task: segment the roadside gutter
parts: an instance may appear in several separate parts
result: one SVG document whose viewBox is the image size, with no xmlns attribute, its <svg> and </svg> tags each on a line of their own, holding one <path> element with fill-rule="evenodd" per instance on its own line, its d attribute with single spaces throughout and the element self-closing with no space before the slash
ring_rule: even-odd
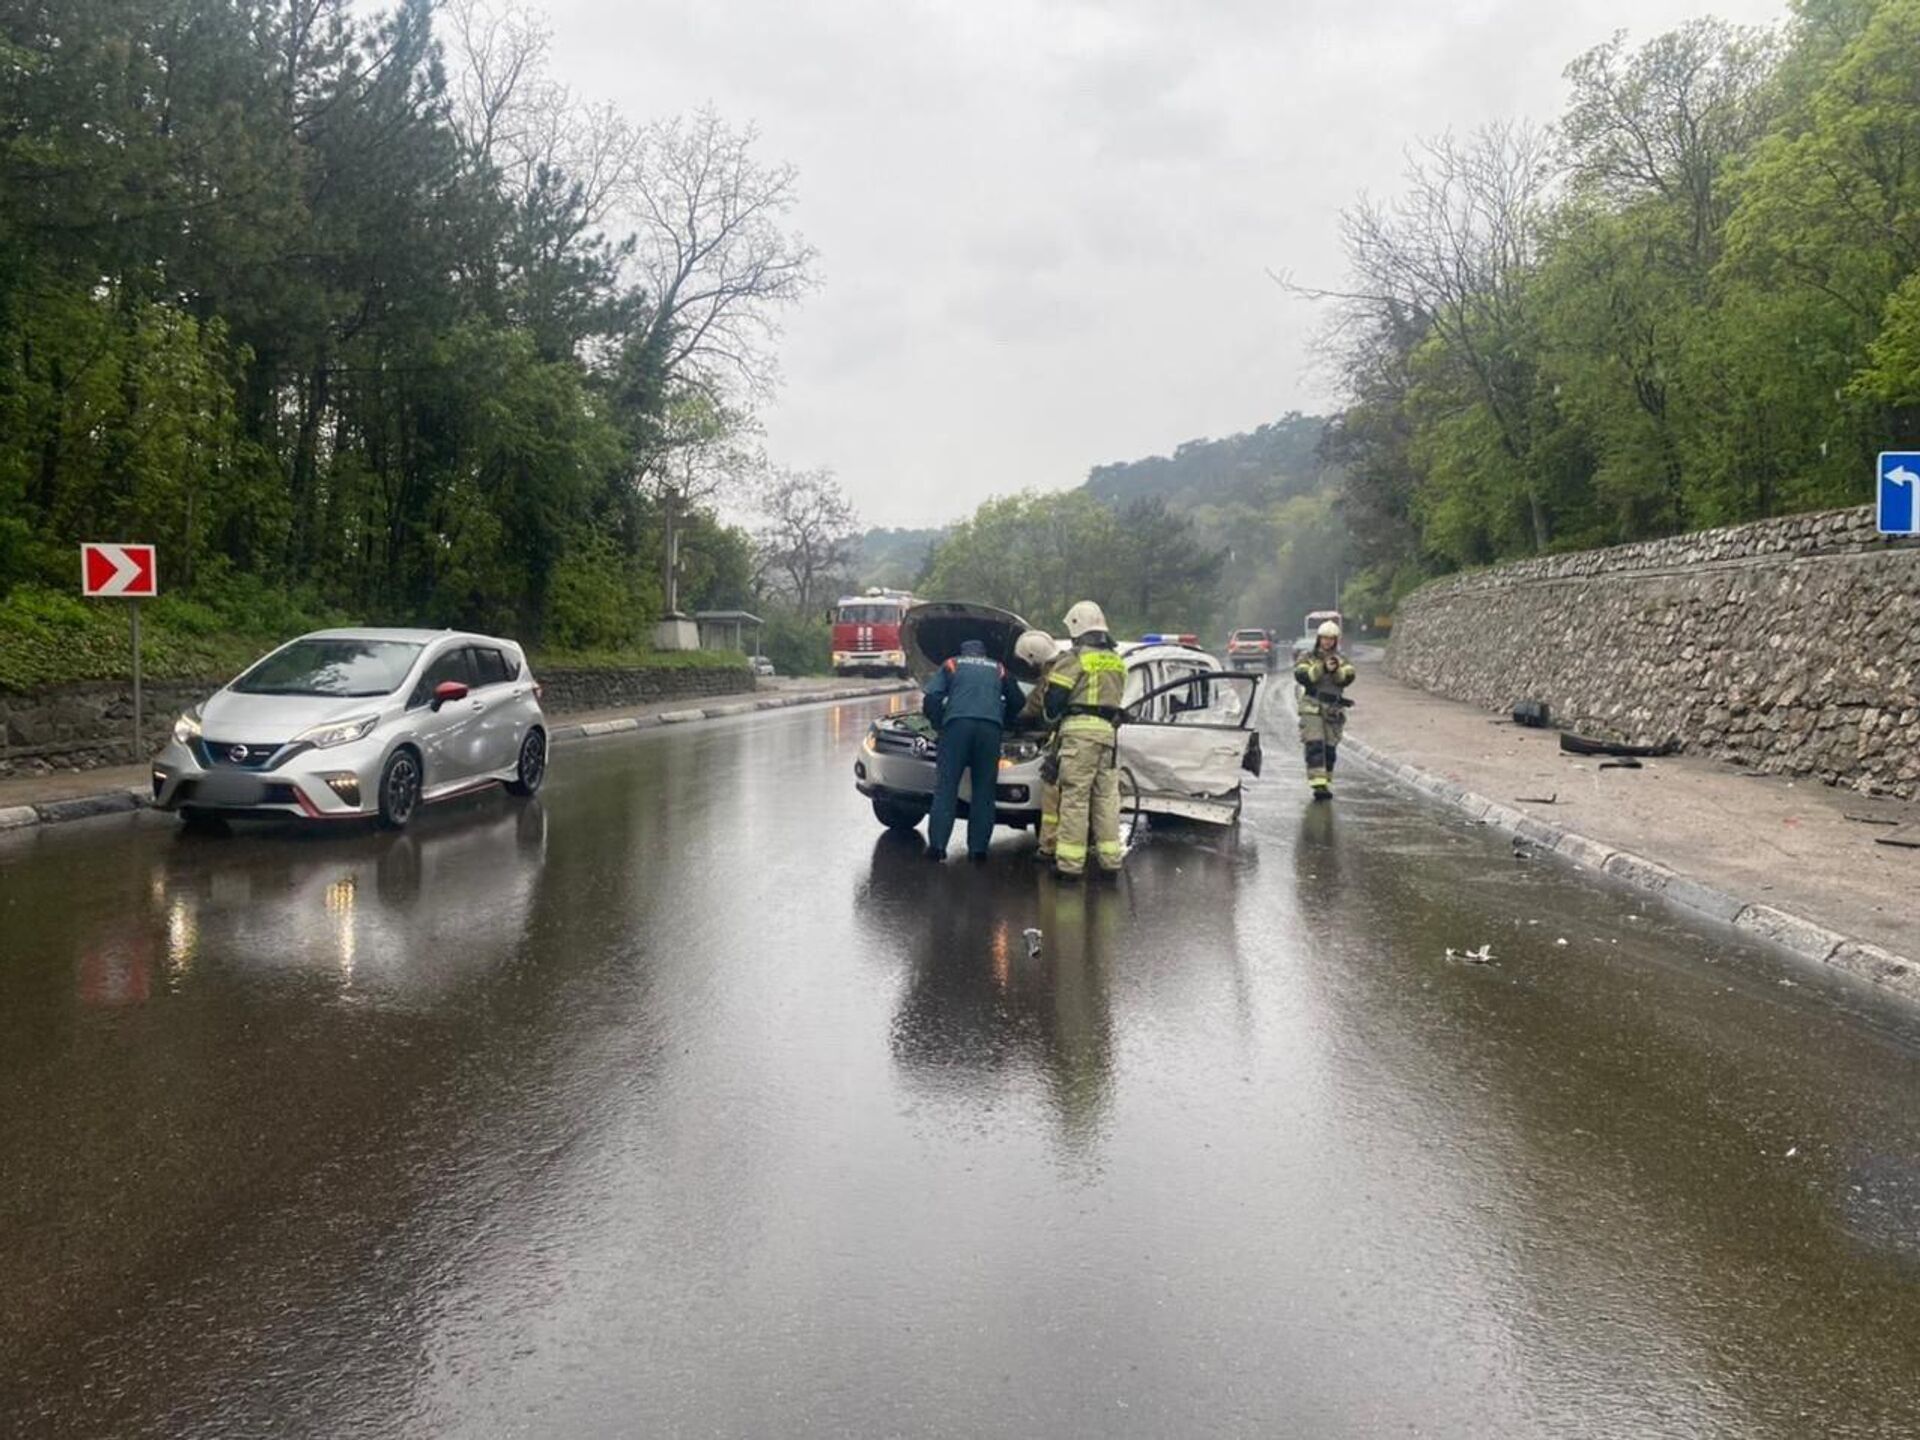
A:
<svg viewBox="0 0 1920 1440">
<path fill-rule="evenodd" d="M 1920 1004 L 1920 962 L 1754 899 L 1717 889 L 1660 863 L 1497 802 L 1420 767 L 1395 760 L 1350 735 L 1341 744 L 1342 758 L 1351 758 L 1411 790 L 1449 806 L 1476 823 L 1485 824 L 1577 868 L 1602 874 L 1682 909 L 1732 926 L 1751 938 L 1769 942 L 1810 963 L 1828 966 Z"/>
</svg>

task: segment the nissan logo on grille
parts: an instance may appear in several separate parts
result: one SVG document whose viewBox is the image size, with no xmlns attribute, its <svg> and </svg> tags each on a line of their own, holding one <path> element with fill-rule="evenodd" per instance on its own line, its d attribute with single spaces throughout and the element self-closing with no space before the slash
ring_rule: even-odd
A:
<svg viewBox="0 0 1920 1440">
<path fill-rule="evenodd" d="M 236 764 L 243 764 L 247 761 L 250 752 L 246 745 L 235 745 L 228 751 L 230 761 Z"/>
</svg>

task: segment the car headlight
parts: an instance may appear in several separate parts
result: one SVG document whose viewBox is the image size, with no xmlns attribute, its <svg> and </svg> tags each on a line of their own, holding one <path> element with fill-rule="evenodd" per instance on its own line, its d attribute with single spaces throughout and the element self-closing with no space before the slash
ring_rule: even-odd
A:
<svg viewBox="0 0 1920 1440">
<path fill-rule="evenodd" d="M 202 726 L 198 707 L 194 707 L 180 715 L 174 723 L 172 733 L 175 741 L 183 746 L 202 736 Z"/>
<path fill-rule="evenodd" d="M 1032 740 L 1015 740 L 1004 742 L 1002 750 L 1002 761 L 1011 764 L 1024 763 L 1037 758 L 1040 752 L 1040 746 Z"/>
<path fill-rule="evenodd" d="M 379 717 L 374 715 L 327 723 L 314 727 L 296 737 L 294 743 L 307 745 L 318 749 L 332 748 L 364 738 L 377 725 Z"/>
</svg>

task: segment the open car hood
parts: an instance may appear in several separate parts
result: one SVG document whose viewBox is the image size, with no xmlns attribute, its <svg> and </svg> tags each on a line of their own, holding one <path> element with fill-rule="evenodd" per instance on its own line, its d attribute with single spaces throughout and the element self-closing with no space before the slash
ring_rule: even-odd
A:
<svg viewBox="0 0 1920 1440">
<path fill-rule="evenodd" d="M 910 608 L 902 619 L 900 634 L 910 672 L 923 683 L 948 659 L 959 654 L 961 646 L 966 640 L 980 640 L 989 656 L 1001 662 L 1016 679 L 1028 683 L 1038 682 L 1039 674 L 1014 654 L 1016 641 L 1030 626 L 1019 616 L 991 606 L 962 602 L 928 602 Z"/>
</svg>

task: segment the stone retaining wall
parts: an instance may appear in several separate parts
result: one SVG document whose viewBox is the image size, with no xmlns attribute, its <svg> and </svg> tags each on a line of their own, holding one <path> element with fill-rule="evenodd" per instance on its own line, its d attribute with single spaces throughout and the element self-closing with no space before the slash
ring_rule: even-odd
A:
<svg viewBox="0 0 1920 1440">
<path fill-rule="evenodd" d="M 25 695 L 0 691 L 0 778 L 62 770 L 84 770 L 129 763 L 135 758 L 130 739 L 132 703 L 130 685 L 92 681 Z M 549 715 L 627 708 L 656 702 L 752 692 L 755 681 L 750 669 L 728 667 L 536 671 L 543 687 L 543 705 Z M 177 715 L 219 687 L 224 680 L 164 682 L 144 687 L 142 719 L 147 754 L 159 749 Z"/>
<path fill-rule="evenodd" d="M 134 758 L 131 742 L 132 697 L 130 683 L 90 682 L 25 694 L 0 691 L 0 778 L 65 769 L 83 770 L 128 763 Z M 224 681 L 144 684 L 142 726 L 148 754 L 162 746 L 176 717 Z"/>
<path fill-rule="evenodd" d="M 1398 609 L 1387 665 L 1396 678 L 1497 711 L 1524 697 L 1547 700 L 1558 723 L 1638 741 L 1678 740 L 1686 749 L 1766 772 L 1801 775 L 1908 798 L 1920 793 L 1920 542 L 1878 537 L 1870 507 L 1790 517 L 1595 551 L 1536 559 L 1438 580 L 1411 594 Z"/>
</svg>

